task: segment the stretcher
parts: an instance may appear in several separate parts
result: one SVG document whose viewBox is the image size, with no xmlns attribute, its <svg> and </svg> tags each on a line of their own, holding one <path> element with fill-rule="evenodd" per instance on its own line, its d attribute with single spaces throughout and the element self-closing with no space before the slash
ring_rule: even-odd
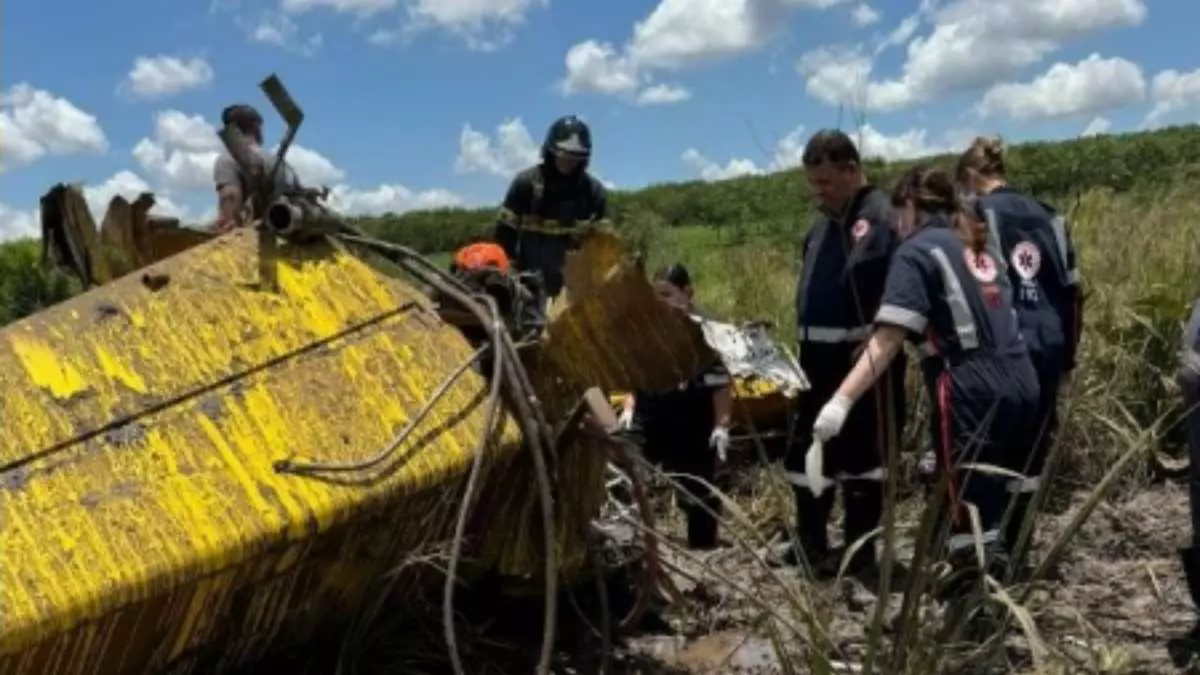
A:
<svg viewBox="0 0 1200 675">
<path fill-rule="evenodd" d="M 748 440 L 753 434 L 763 438 L 778 438 L 787 436 L 789 423 L 799 396 L 810 389 L 810 382 L 793 354 L 773 338 L 770 325 L 765 322 L 752 322 L 739 325 L 705 318 L 700 324 L 705 341 L 722 360 L 733 378 L 734 418 L 733 432 L 735 440 Z M 612 392 L 609 402 L 619 411 L 624 405 L 628 392 Z"/>
</svg>

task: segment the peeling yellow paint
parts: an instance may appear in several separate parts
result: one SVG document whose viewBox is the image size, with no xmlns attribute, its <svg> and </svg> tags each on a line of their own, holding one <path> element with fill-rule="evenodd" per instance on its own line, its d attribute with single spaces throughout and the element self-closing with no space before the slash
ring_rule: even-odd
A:
<svg viewBox="0 0 1200 675">
<path fill-rule="evenodd" d="M 49 391 L 56 398 L 64 399 L 83 392 L 88 387 L 80 373 L 68 363 L 63 362 L 49 347 L 34 340 L 14 337 L 10 339 L 15 353 L 34 384 Z"/>
</svg>

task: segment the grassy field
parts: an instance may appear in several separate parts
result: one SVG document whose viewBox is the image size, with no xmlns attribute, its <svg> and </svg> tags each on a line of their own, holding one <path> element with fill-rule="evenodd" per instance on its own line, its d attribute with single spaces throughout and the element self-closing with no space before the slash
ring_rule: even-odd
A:
<svg viewBox="0 0 1200 675">
<path fill-rule="evenodd" d="M 622 646 L 630 673 L 757 672 L 728 661 L 762 656 L 775 664 L 764 672 L 834 672 L 829 655 L 903 675 L 943 672 L 1176 672 L 1162 640 L 1190 626 L 1191 609 L 1174 555 L 1188 528 L 1184 493 L 1155 470 L 1154 456 L 1178 454 L 1180 403 L 1173 379 L 1188 304 L 1200 296 L 1200 199 L 1194 158 L 1200 155 L 1200 127 L 1016 147 L 1011 180 L 1064 209 L 1070 217 L 1088 297 L 1080 367 L 1065 393 L 1061 467 L 1051 495 L 1055 508 L 1037 532 L 1036 560 L 1055 562 L 1036 583 L 989 588 L 983 595 L 993 607 L 1004 607 L 1019 631 L 995 631 L 980 643 L 936 632 L 945 610 L 916 599 L 915 586 L 896 586 L 886 609 L 842 583 L 823 586 L 761 564 L 756 553 L 791 513 L 787 490 L 770 467 L 750 468 L 733 491 L 723 532 L 727 547 L 715 556 L 697 560 L 669 545 L 670 569 L 678 584 L 694 590 L 667 614 L 688 643 L 664 649 L 655 636 L 631 635 Z M 773 320 L 781 342 L 792 344 L 796 247 L 809 217 L 810 201 L 800 175 L 795 171 L 710 184 L 685 183 L 614 195 L 614 214 L 623 237 L 647 255 L 651 266 L 680 261 L 691 268 L 701 304 L 718 318 Z M 445 264 L 449 249 L 490 225 L 490 208 L 386 216 L 358 221 L 378 236 L 412 245 Z M 73 293 L 63 279 L 38 268 L 36 241 L 0 245 L 0 323 L 19 317 Z M 924 513 L 904 469 L 890 552 L 903 557 Z M 907 429 L 908 450 L 920 450 L 923 396 Z M 886 186 L 905 165 L 871 164 L 868 169 L 875 182 Z M 360 672 L 409 672 L 386 658 L 363 664 Z M 676 511 L 664 508 L 665 528 L 678 535 Z"/>
<path fill-rule="evenodd" d="M 919 581 L 897 582 L 886 612 L 850 580 L 824 586 L 765 566 L 759 558 L 768 536 L 785 528 L 791 516 L 790 491 L 772 468 L 751 468 L 732 491 L 723 530 L 728 547 L 719 555 L 699 560 L 678 547 L 682 522 L 665 503 L 659 517 L 676 536 L 668 547 L 674 577 L 700 593 L 672 611 L 674 630 L 690 638 L 684 647 L 663 648 L 665 637 L 633 636 L 627 649 L 655 654 L 650 672 L 837 672 L 836 663 L 868 661 L 888 673 L 1094 672 L 1115 673 L 1176 672 L 1163 640 L 1189 627 L 1190 606 L 1174 556 L 1187 527 L 1185 494 L 1155 471 L 1157 456 L 1179 454 L 1177 424 L 1182 409 L 1173 380 L 1178 361 L 1181 329 L 1191 303 L 1200 296 L 1200 208 L 1190 180 L 1178 179 L 1122 192 L 1097 186 L 1060 205 L 1070 216 L 1088 296 L 1080 367 L 1064 395 L 1064 421 L 1057 478 L 1045 497 L 1050 513 L 1043 516 L 1033 545 L 1036 561 L 1047 565 L 1035 582 L 989 588 L 979 606 L 1002 607 L 1015 627 L 971 640 L 934 629 L 946 623 L 945 608 L 916 598 Z M 621 225 L 628 240 L 647 254 L 650 267 L 681 261 L 692 270 L 700 304 L 718 317 L 737 320 L 770 319 L 781 341 L 793 343 L 796 246 L 807 218 L 729 224 L 668 226 L 653 214 Z M 927 508 L 911 487 L 913 457 L 924 444 L 924 396 L 912 379 L 915 412 L 907 430 L 890 555 L 907 559 Z M 756 658 L 772 663 L 773 670 L 755 671 L 750 667 Z"/>
</svg>

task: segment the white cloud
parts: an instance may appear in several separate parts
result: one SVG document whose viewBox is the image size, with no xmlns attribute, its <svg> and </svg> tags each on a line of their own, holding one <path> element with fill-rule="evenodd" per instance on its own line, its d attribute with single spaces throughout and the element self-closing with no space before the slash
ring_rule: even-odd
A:
<svg viewBox="0 0 1200 675">
<path fill-rule="evenodd" d="M 48 155 L 66 155 L 105 152 L 108 147 L 108 141 L 95 116 L 83 111 L 66 99 L 35 88 L 26 83 L 20 83 L 0 95 L 0 171 L 11 168 L 30 164 Z"/>
<path fill-rule="evenodd" d="M 35 211 L 23 211 L 12 208 L 0 201 L 0 241 L 40 236 L 39 214 Z"/>
<path fill-rule="evenodd" d="M 539 161 L 540 145 L 535 142 L 520 117 L 506 120 L 496 127 L 495 139 L 465 124 L 460 135 L 459 152 L 455 162 L 455 170 L 461 173 L 481 172 L 507 178 Z"/>
<path fill-rule="evenodd" d="M 358 20 L 384 15 L 389 16 L 388 26 L 377 26 L 367 35 L 368 42 L 378 45 L 387 45 L 403 42 L 425 30 L 442 29 L 462 39 L 469 48 L 481 51 L 492 51 L 512 41 L 514 28 L 523 23 L 532 8 L 548 6 L 549 0 L 406 0 L 402 2 L 395 0 L 281 0 L 282 11 L 297 15 L 320 7 L 354 16 Z"/>
<path fill-rule="evenodd" d="M 780 33 L 786 25 L 790 14 L 800 8 L 823 9 L 842 3 L 847 0 L 662 0 L 649 15 L 634 25 L 632 35 L 620 51 L 610 43 L 589 39 L 572 46 L 565 56 L 566 76 L 558 83 L 563 94 L 594 93 L 625 96 L 636 103 L 639 90 L 652 85 L 655 71 L 677 71 L 708 61 L 732 58 L 755 50 Z"/>
<path fill-rule="evenodd" d="M 1159 125 L 1168 116 L 1180 111 L 1200 108 L 1200 69 L 1187 73 L 1182 73 L 1176 70 L 1170 69 L 1158 73 L 1154 78 L 1151 86 L 1152 98 L 1155 104 L 1143 123 L 1147 126 Z"/>
<path fill-rule="evenodd" d="M 885 134 L 869 124 L 865 124 L 858 130 L 849 132 L 864 159 L 879 158 L 891 161 L 909 159 L 952 152 L 975 135 L 967 131 L 953 130 L 945 133 L 940 140 L 934 141 L 925 129 L 911 129 L 895 135 Z M 724 165 L 708 158 L 695 149 L 689 149 L 683 153 L 682 159 L 692 170 L 693 174 L 704 180 L 720 180 L 738 176 L 759 174 L 784 170 L 800 166 L 807 138 L 805 126 L 798 126 L 777 142 L 770 160 L 765 168 L 761 168 L 752 160 L 745 158 L 733 158 Z"/>
<path fill-rule="evenodd" d="M 1081 137 L 1087 137 L 1099 135 L 1107 133 L 1113 125 L 1109 119 L 1102 117 L 1096 117 L 1090 122 L 1081 133 Z"/>
<path fill-rule="evenodd" d="M 691 92 L 685 88 L 663 84 L 656 84 L 641 91 L 637 96 L 636 101 L 638 105 L 648 106 L 655 105 L 668 105 L 681 102 L 691 98 Z"/>
<path fill-rule="evenodd" d="M 1146 95 L 1146 83 L 1139 66 L 1122 58 L 1104 58 L 1094 53 L 1076 64 L 1056 63 L 1040 76 L 1027 83 L 1010 82 L 995 85 L 986 92 L 977 106 L 977 112 L 983 117 L 1004 117 L 1019 121 L 1055 119 L 1077 116 L 1093 116 L 1099 113 L 1143 101 Z"/>
<path fill-rule="evenodd" d="M 223 148 L 215 127 L 199 115 L 188 115 L 177 110 L 167 110 L 156 114 L 153 138 L 143 138 L 134 147 L 133 156 L 144 171 L 158 183 L 173 190 L 211 189 L 214 162 Z M 303 182 L 315 185 L 337 183 L 345 177 L 345 172 L 319 153 L 294 143 L 288 150 L 288 161 Z"/>
<path fill-rule="evenodd" d="M 328 8 L 339 12 L 353 14 L 361 16 L 370 16 L 391 9 L 397 5 L 396 0 L 281 0 L 280 5 L 281 9 L 290 13 L 299 13 L 306 12 L 315 8 Z"/>
<path fill-rule="evenodd" d="M 864 90 L 870 77 L 872 65 L 871 58 L 857 49 L 841 46 L 820 47 L 803 55 L 796 64 L 797 71 L 805 78 L 806 92 L 817 100 L 832 104 L 844 104 L 855 110 L 865 110 Z"/>
<path fill-rule="evenodd" d="M 762 170 L 758 168 L 752 160 L 741 158 L 730 159 L 727 164 L 723 166 L 712 160 L 702 155 L 695 148 L 689 148 L 682 154 L 681 158 L 692 170 L 696 176 L 705 181 L 715 181 L 748 175 L 761 174 Z"/>
<path fill-rule="evenodd" d="M 141 99 L 152 99 L 159 98 L 209 85 L 213 80 L 215 75 L 213 69 L 203 58 L 195 57 L 185 60 L 173 56 L 162 55 L 153 57 L 137 57 L 121 87 Z"/>
<path fill-rule="evenodd" d="M 853 23 L 859 27 L 863 27 L 871 25 L 879 21 L 881 17 L 877 11 L 865 3 L 860 3 L 853 8 L 851 16 Z"/>
<path fill-rule="evenodd" d="M 408 211 L 463 205 L 466 201 L 461 197 L 445 189 L 434 189 L 416 192 L 400 184 L 384 184 L 368 190 L 357 190 L 344 185 L 338 185 L 331 189 L 327 204 L 335 210 L 348 215 L 373 215 L 385 213 L 402 213 Z"/>
<path fill-rule="evenodd" d="M 223 148 L 215 127 L 199 115 L 189 115 L 177 110 L 167 110 L 156 114 L 153 136 L 141 139 L 133 151 L 133 156 L 160 193 L 172 195 L 177 191 L 203 195 L 207 203 L 212 201 L 212 165 Z M 298 144 L 292 144 L 288 151 L 287 160 L 305 186 L 330 186 L 330 206 L 349 214 L 360 215 L 390 211 L 398 213 L 414 209 L 461 204 L 462 198 L 446 190 L 438 189 L 416 191 L 399 184 L 383 184 L 363 191 L 345 183 L 347 172 L 319 152 Z M 212 219 L 212 205 L 202 219 Z M 133 185 L 133 181 L 126 176 L 125 185 Z"/>
<path fill-rule="evenodd" d="M 1063 0 L 1057 3 L 1045 3 L 1040 0 L 957 0 L 936 11 L 928 0 L 918 14 L 932 16 L 933 28 L 929 35 L 917 37 L 908 43 L 906 58 L 897 77 L 867 82 L 857 97 L 865 110 L 890 111 L 929 101 L 945 94 L 982 89 L 1039 62 L 1063 46 L 1084 36 L 1104 30 L 1140 25 L 1148 11 L 1144 0 Z M 878 50 L 914 34 L 918 25 L 915 20 L 906 20 Z M 835 105 L 849 102 L 831 95 L 842 93 L 837 89 L 810 89 L 810 93 L 826 103 Z M 807 78 L 820 77 L 820 72 L 805 72 Z"/>
<path fill-rule="evenodd" d="M 295 20 L 283 12 L 264 12 L 257 21 L 251 22 L 241 19 L 236 20 L 252 42 L 271 45 L 306 56 L 311 56 L 317 53 L 323 45 L 323 37 L 321 33 L 314 33 L 305 37 Z"/>
<path fill-rule="evenodd" d="M 144 192 L 154 192 L 146 181 L 136 174 L 127 170 L 121 170 L 100 184 L 92 186 L 85 185 L 83 191 L 85 199 L 98 227 L 101 225 L 109 204 L 114 197 L 121 196 L 131 202 Z M 170 217 L 184 218 L 188 216 L 187 210 L 162 193 L 155 193 L 155 204 L 150 212 Z"/>
</svg>

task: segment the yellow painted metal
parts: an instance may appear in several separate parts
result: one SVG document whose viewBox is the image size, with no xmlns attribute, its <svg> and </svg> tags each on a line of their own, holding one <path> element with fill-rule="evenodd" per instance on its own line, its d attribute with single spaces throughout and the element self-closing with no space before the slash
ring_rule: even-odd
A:
<svg viewBox="0 0 1200 675">
<path fill-rule="evenodd" d="M 440 321 L 424 296 L 328 241 L 271 247 L 265 260 L 256 232 L 242 230 L 184 251 L 0 331 L 0 673 L 20 675 L 107 673 L 212 673 L 246 662 L 283 643 L 303 641 L 319 624 L 355 613 L 374 579 L 426 543 L 447 540 L 483 419 L 483 378 L 468 371 L 382 470 L 327 480 L 276 473 L 280 459 L 347 462 L 372 457 L 416 414 L 439 383 L 472 353 L 458 331 Z M 691 325 L 656 301 L 644 275 L 624 261 L 615 238 L 600 234 L 567 266 L 575 286 L 554 314 L 547 343 L 527 357 L 534 388 L 551 421 L 561 420 L 587 387 L 656 388 L 685 376 L 714 356 Z M 469 533 L 481 560 L 516 578 L 537 578 L 543 553 L 531 463 L 510 418 L 500 443 L 489 451 L 483 492 Z M 583 530 L 603 500 L 604 443 L 583 438 L 552 457 L 558 514 L 556 547 L 568 578 L 584 567 Z"/>
<path fill-rule="evenodd" d="M 342 484 L 276 473 L 272 463 L 290 456 L 341 461 L 372 456 L 413 416 L 439 382 L 472 353 L 455 329 L 440 322 L 416 290 L 385 277 L 329 243 L 277 249 L 277 292 L 259 288 L 255 234 L 245 231 L 205 244 L 1 330 L 0 342 L 0 672 L 16 674 L 145 673 L 175 662 L 174 672 L 206 672 L 251 658 L 267 648 L 277 634 L 300 640 L 319 619 L 353 609 L 366 584 L 421 543 L 448 537 L 460 480 L 465 476 L 482 423 L 482 379 L 467 372 L 376 482 Z M 518 436 L 510 422 L 497 461 L 518 452 Z"/>
</svg>

